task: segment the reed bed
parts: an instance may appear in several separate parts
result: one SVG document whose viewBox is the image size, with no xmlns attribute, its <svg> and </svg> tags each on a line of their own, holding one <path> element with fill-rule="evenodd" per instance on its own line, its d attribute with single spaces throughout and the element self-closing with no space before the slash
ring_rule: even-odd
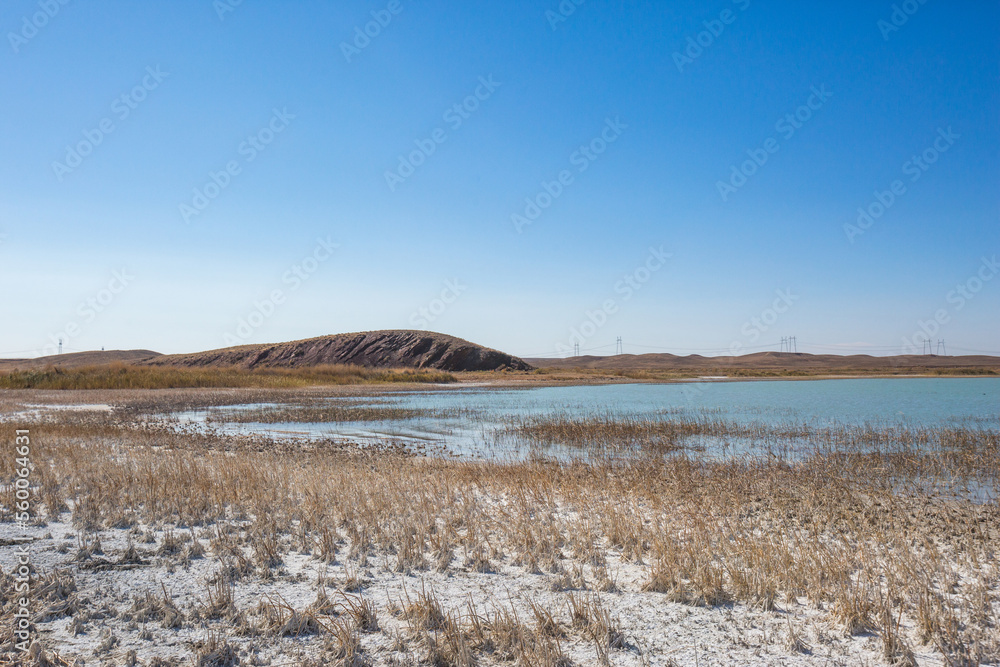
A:
<svg viewBox="0 0 1000 667">
<path fill-rule="evenodd" d="M 506 424 L 494 432 L 495 442 L 511 439 L 543 446 L 559 445 L 578 449 L 669 451 L 680 449 L 682 438 L 702 431 L 698 422 L 686 420 L 662 420 L 638 416 L 620 416 L 608 414 L 575 418 L 568 415 L 534 416 L 521 416 L 510 418 Z"/>
<path fill-rule="evenodd" d="M 84 390 L 62 389 L 12 389 L 0 391 L 0 418 L 7 414 L 41 406 L 45 412 L 55 412 L 62 406 L 113 407 L 115 417 L 133 417 L 143 419 L 179 412 L 208 409 L 213 407 L 264 404 L 279 404 L 287 406 L 313 406 L 327 403 L 333 400 L 342 405 L 373 405 L 389 400 L 395 393 L 433 390 L 433 386 L 422 383 L 387 383 L 381 384 L 314 385 L 305 387 L 247 387 L 140 389 L 102 389 Z"/>
<path fill-rule="evenodd" d="M 518 439 L 537 444 L 558 444 L 580 448 L 626 446 L 632 447 L 663 446 L 670 449 L 686 438 L 699 435 L 764 440 L 801 438 L 814 434 L 815 430 L 807 425 L 754 422 L 738 422 L 722 418 L 709 411 L 664 410 L 657 414 L 635 414 L 612 412 L 595 413 L 580 416 L 562 413 L 543 415 L 520 415 L 501 418 L 502 424 L 495 432 L 498 440 Z"/>
<path fill-rule="evenodd" d="M 361 366 L 339 365 L 315 366 L 299 369 L 267 368 L 249 369 L 234 367 L 198 367 L 144 366 L 115 363 L 106 365 L 71 368 L 50 367 L 42 370 L 17 370 L 0 374 L 0 389 L 56 389 L 60 390 L 202 388 L 241 387 L 274 388 L 291 388 L 318 385 L 368 384 L 375 383 L 446 383 L 455 381 L 455 377 L 447 372 L 406 369 L 369 369 Z"/>
<path fill-rule="evenodd" d="M 706 449 L 705 442 L 712 443 L 714 450 L 727 454 L 742 450 L 748 454 L 792 461 L 801 459 L 838 460 L 844 475 L 859 471 L 871 480 L 873 466 L 886 484 L 903 479 L 897 474 L 905 471 L 905 478 L 930 482 L 994 484 L 999 481 L 1000 423 L 995 419 L 974 421 L 959 425 L 921 426 L 902 424 L 831 424 L 819 425 L 728 420 L 711 413 L 674 410 L 657 415 L 639 415 L 606 413 L 577 416 L 561 414 L 500 417 L 500 425 L 487 430 L 489 440 L 495 447 L 518 446 L 543 449 L 556 446 L 593 453 L 616 452 L 637 455 Z"/>
<path fill-rule="evenodd" d="M 400 421 L 436 415 L 438 411 L 385 406 L 328 404 L 312 406 L 265 406 L 247 409 L 220 411 L 214 411 L 206 417 L 209 422 L 244 423 L 282 423 L 291 422 L 316 423 L 387 421 Z"/>
<path fill-rule="evenodd" d="M 914 649 L 932 651 L 946 664 L 971 665 L 1000 660 L 1000 564 L 1000 510 L 995 499 L 939 495 L 938 485 L 976 485 L 1000 472 L 997 431 L 985 426 L 934 428 L 827 427 L 810 430 L 817 446 L 793 460 L 748 456 L 722 460 L 693 457 L 682 450 L 660 455 L 692 430 L 733 427 L 708 420 L 651 422 L 640 419 L 522 420 L 513 424 L 516 435 L 544 442 L 575 442 L 595 454 L 586 460 L 458 461 L 317 447 L 295 449 L 209 434 L 195 436 L 67 417 L 65 422 L 37 425 L 34 489 L 42 520 L 67 512 L 84 535 L 115 529 L 134 531 L 181 526 L 213 535 L 208 552 L 222 564 L 225 580 L 212 591 L 203 622 L 219 629 L 242 614 L 243 632 L 277 637 L 316 636 L 328 643 L 333 659 L 365 665 L 366 638 L 390 621 L 403 623 L 398 645 L 430 664 L 465 665 L 507 661 L 523 665 L 567 665 L 568 645 L 586 642 L 592 664 L 610 664 L 629 650 L 629 638 L 605 607 L 617 594 L 646 595 L 653 605 L 750 609 L 772 614 L 807 609 L 844 636 L 874 636 L 886 664 L 913 664 Z M 484 608 L 443 604 L 432 592 L 399 592 L 397 604 L 349 613 L 344 601 L 335 615 L 321 599 L 311 608 L 297 608 L 275 597 L 237 609 L 227 586 L 272 577 L 294 550 L 344 567 L 354 580 L 343 587 L 363 590 L 372 567 L 405 576 L 433 572 L 546 578 L 566 603 L 558 609 L 528 600 L 515 607 L 497 598 Z M 187 611 L 179 617 L 156 595 L 136 602 L 153 623 L 194 623 Z M 13 460 L 0 459 L 0 521 L 11 521 Z M 176 537 L 159 544 L 164 558 L 193 557 Z M 809 649 L 790 619 L 787 635 L 777 639 L 799 653 Z M 621 439 L 635 452 L 631 457 L 600 455 Z M 9 581 L 4 579 L 0 616 L 11 609 Z M 641 574 L 616 583 L 613 566 Z M 226 640 L 217 639 L 210 650 L 225 653 Z"/>
</svg>

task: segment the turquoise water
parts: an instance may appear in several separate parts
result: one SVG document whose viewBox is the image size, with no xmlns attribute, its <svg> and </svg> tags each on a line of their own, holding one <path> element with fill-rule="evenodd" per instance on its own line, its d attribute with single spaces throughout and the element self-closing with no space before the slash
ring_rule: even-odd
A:
<svg viewBox="0 0 1000 667">
<path fill-rule="evenodd" d="M 710 412 L 715 416 L 736 421 L 760 421 L 770 423 L 907 423 L 915 425 L 943 425 L 971 418 L 996 418 L 1000 412 L 1000 378 L 880 378 L 874 379 L 788 381 L 697 382 L 668 384 L 630 384 L 536 388 L 505 391 L 450 390 L 433 392 L 413 392 L 399 397 L 401 406 L 436 409 L 462 408 L 516 414 L 562 413 L 580 415 L 607 412 L 652 415 L 665 411 Z"/>
<path fill-rule="evenodd" d="M 372 399 L 373 403 L 434 411 L 434 416 L 398 421 L 350 423 L 226 424 L 224 431 L 262 433 L 276 436 L 365 440 L 391 439 L 404 443 L 431 444 L 458 455 L 484 455 L 497 447 L 489 433 L 510 416 L 558 414 L 570 417 L 611 414 L 667 419 L 679 416 L 704 416 L 740 423 L 804 425 L 815 428 L 838 424 L 933 426 L 973 425 L 996 429 L 1000 418 L 1000 378 L 876 378 L 868 379 L 789 381 L 710 381 L 667 384 L 628 384 L 508 389 L 456 386 L 386 393 Z M 183 414 L 184 421 L 201 422 L 206 412 Z M 703 437 L 696 443 L 704 450 L 716 441 Z M 735 443 L 731 439 L 725 445 L 731 449 Z"/>
</svg>

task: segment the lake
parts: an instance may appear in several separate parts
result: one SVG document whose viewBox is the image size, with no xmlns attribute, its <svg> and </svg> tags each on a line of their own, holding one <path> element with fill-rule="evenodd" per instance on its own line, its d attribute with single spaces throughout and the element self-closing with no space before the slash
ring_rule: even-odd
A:
<svg viewBox="0 0 1000 667">
<path fill-rule="evenodd" d="M 661 384 L 621 384 L 504 389 L 458 385 L 389 392 L 362 399 L 372 405 L 397 407 L 430 413 L 426 416 L 400 420 L 323 423 L 228 423 L 221 426 L 225 432 L 270 434 L 274 436 L 362 440 L 391 439 L 406 443 L 432 444 L 451 454 L 481 456 L 496 452 L 497 444 L 490 435 L 497 425 L 516 417 L 550 415 L 573 417 L 614 414 L 666 420 L 681 417 L 704 417 L 742 424 L 797 425 L 818 428 L 840 425 L 856 425 L 929 427 L 967 425 L 997 429 L 1000 412 L 1000 378 L 868 378 L 835 380 L 708 381 Z M 203 424 L 210 411 L 193 411 L 177 416 L 185 423 Z M 260 405 L 214 408 L 211 412 L 218 416 Z M 720 441 L 703 437 L 696 442 L 701 449 L 710 449 Z M 328 399 L 331 404 L 359 401 L 357 397 Z M 728 447 L 742 444 L 729 438 Z"/>
</svg>

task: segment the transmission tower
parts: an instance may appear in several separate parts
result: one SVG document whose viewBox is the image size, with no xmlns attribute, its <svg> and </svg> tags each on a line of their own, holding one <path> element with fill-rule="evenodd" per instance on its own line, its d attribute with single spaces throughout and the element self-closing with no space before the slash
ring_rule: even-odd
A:
<svg viewBox="0 0 1000 667">
<path fill-rule="evenodd" d="M 790 346 L 795 353 L 797 353 L 797 337 L 795 336 L 791 336 L 790 339 Z"/>
<path fill-rule="evenodd" d="M 574 355 L 575 357 L 579 357 L 579 343 L 574 343 Z"/>
<path fill-rule="evenodd" d="M 786 337 L 782 337 L 781 340 L 781 345 L 780 349 L 781 353 L 786 351 L 787 339 Z"/>
<path fill-rule="evenodd" d="M 63 352 L 62 353 L 63 347 L 63 340 L 61 337 L 58 342 L 58 353 L 60 356 Z"/>
<path fill-rule="evenodd" d="M 943 356 L 947 356 L 946 350 L 945 343 L 944 339 L 939 339 L 937 343 L 937 354 Z"/>
<path fill-rule="evenodd" d="M 623 347 L 622 338 L 619 336 L 616 341 L 616 355 L 624 354 L 623 353 Z"/>
</svg>

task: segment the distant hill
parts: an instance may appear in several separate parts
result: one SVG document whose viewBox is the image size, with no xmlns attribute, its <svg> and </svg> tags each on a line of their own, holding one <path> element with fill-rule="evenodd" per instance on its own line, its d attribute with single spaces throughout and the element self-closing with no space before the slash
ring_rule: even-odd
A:
<svg viewBox="0 0 1000 667">
<path fill-rule="evenodd" d="M 148 350 L 112 350 L 108 351 L 91 351 L 48 356 L 29 359 L 0 359 L 0 371 L 7 372 L 14 370 L 33 370 L 45 368 L 49 366 L 58 366 L 64 368 L 72 368 L 119 363 L 133 364 L 143 362 L 161 356 L 160 353 Z"/>
<path fill-rule="evenodd" d="M 821 373 L 849 373 L 853 371 L 869 373 L 883 371 L 887 373 L 918 372 L 951 369 L 1000 369 L 1000 357 L 976 355 L 959 356 L 905 355 L 880 357 L 868 355 L 841 355 L 774 352 L 770 351 L 744 355 L 707 357 L 699 355 L 681 356 L 663 353 L 633 355 L 629 354 L 610 356 L 583 356 L 560 359 L 530 358 L 525 361 L 539 367 L 562 369 L 589 369 L 611 371 L 674 371 L 682 373 L 716 373 L 723 374 L 727 371 L 783 371 Z"/>
<path fill-rule="evenodd" d="M 235 366 L 247 368 L 296 368 L 324 364 L 350 364 L 368 367 L 433 369 L 453 371 L 532 370 L 531 366 L 519 358 L 454 337 L 434 332 L 403 330 L 384 330 L 379 331 L 339 334 L 283 343 L 246 345 L 195 353 L 158 356 L 143 362 L 152 365 L 203 366 Z"/>
<path fill-rule="evenodd" d="M 231 366 L 246 368 L 299 368 L 329 364 L 357 365 L 372 368 L 414 368 L 453 371 L 531 370 L 535 367 L 563 370 L 581 369 L 614 373 L 634 371 L 703 375 L 792 374 L 888 374 L 989 369 L 1000 373 L 1000 357 L 978 355 L 956 356 L 908 355 L 881 357 L 866 355 L 818 355 L 803 353 L 763 352 L 738 356 L 717 356 L 654 354 L 523 359 L 452 336 L 433 332 L 405 330 L 384 330 L 331 335 L 284 343 L 246 345 L 188 354 L 163 355 L 149 350 L 120 350 L 83 352 L 28 359 L 0 359 L 0 372 L 41 369 L 51 366 L 74 368 L 115 363 L 196 367 Z"/>
</svg>

